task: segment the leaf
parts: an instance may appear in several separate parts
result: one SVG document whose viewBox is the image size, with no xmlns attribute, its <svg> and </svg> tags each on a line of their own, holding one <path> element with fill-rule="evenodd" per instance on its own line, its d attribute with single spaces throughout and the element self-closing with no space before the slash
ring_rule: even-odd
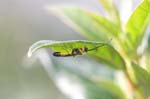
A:
<svg viewBox="0 0 150 99">
<path fill-rule="evenodd" d="M 147 43 L 147 45 L 146 48 L 147 46 L 146 51 L 149 52 L 150 52 L 150 30 L 149 33 Z M 149 27 L 150 29 L 150 26 Z"/>
<path fill-rule="evenodd" d="M 150 2 L 146 0 L 144 0 L 135 10 L 130 17 L 126 25 L 126 34 L 127 38 L 126 40 L 128 48 L 129 49 L 132 51 L 136 51 L 137 48 L 141 42 L 143 38 L 144 34 L 144 32 L 148 23 L 148 21 L 150 17 Z"/>
<path fill-rule="evenodd" d="M 64 21 L 64 23 L 65 23 L 69 24 L 67 25 L 78 31 L 86 37 L 88 37 L 88 38 L 93 40 L 104 41 L 108 40 L 109 37 L 110 39 L 113 35 L 113 37 L 117 37 L 118 33 L 120 33 L 120 28 L 112 22 L 109 20 L 105 18 L 99 14 L 91 11 L 88 11 L 88 10 L 76 7 L 56 7 L 54 8 L 50 8 L 53 13 Z"/>
<path fill-rule="evenodd" d="M 107 35 L 107 36 L 111 35 L 117 37 L 118 37 L 119 33 L 121 33 L 122 30 L 119 28 L 121 27 L 112 22 L 103 17 L 96 13 L 91 13 L 90 16 L 91 14 L 91 18 L 92 16 L 94 20 L 97 21 L 98 25 L 99 23 L 99 28 L 104 31 L 104 33 L 108 34 Z"/>
<path fill-rule="evenodd" d="M 150 22 L 149 24 L 148 35 L 146 36 L 148 36 L 146 44 L 145 53 L 144 52 L 143 57 L 144 55 L 146 60 L 145 65 L 147 68 L 148 69 L 150 70 L 150 66 L 149 68 L 150 64 L 150 60 L 149 62 L 150 56 L 150 52 L 149 54 L 150 50 Z"/>
<path fill-rule="evenodd" d="M 107 0 L 99 0 L 99 1 L 103 7 L 107 12 L 107 16 L 108 16 L 110 20 L 111 18 L 111 21 L 118 25 L 120 25 L 120 18 L 119 13 L 113 1 Z M 120 28 L 121 30 L 121 25 Z"/>
<path fill-rule="evenodd" d="M 107 90 L 107 87 L 102 85 L 100 84 L 102 83 L 98 84 L 86 81 L 83 83 L 86 88 L 86 91 L 87 99 L 125 99 L 124 94 L 123 96 L 122 92 L 119 91 L 118 93 L 116 92 L 114 91 L 120 87 L 117 86 L 112 86 L 113 89 L 109 88 Z"/>
<path fill-rule="evenodd" d="M 109 81 L 106 81 L 102 80 L 98 82 L 93 82 L 95 81 L 91 80 L 89 76 L 85 76 L 84 73 L 85 72 L 82 72 L 76 68 L 72 68 L 75 67 L 81 67 L 81 64 L 85 63 L 82 61 L 80 62 L 76 59 L 70 58 L 72 59 L 62 58 L 64 59 L 59 59 L 55 57 L 51 57 L 52 64 L 49 65 L 54 67 L 52 68 L 55 68 L 56 74 L 55 78 L 54 78 L 56 82 L 55 84 L 65 93 L 69 96 L 70 94 L 71 96 L 69 97 L 75 97 L 72 99 L 78 99 L 82 98 L 87 99 L 125 99 L 124 94 L 120 88 L 116 85 L 113 83 Z M 84 71 L 86 71 L 86 67 L 85 65 Z M 93 65 L 95 64 L 92 64 L 92 67 L 95 68 Z M 72 63 L 76 63 L 75 65 Z M 89 63 L 87 64 L 90 64 L 90 60 Z M 67 90 L 69 91 L 66 91 Z"/>
<path fill-rule="evenodd" d="M 111 4 L 109 0 L 97 0 L 102 4 L 103 8 L 104 8 L 109 11 L 113 10 L 112 9 L 112 1 Z"/>
<path fill-rule="evenodd" d="M 146 66 L 146 68 L 150 70 L 150 60 L 149 62 L 150 56 L 150 52 L 149 54 L 150 50 L 150 21 L 149 19 L 149 23 L 145 32 L 145 33 L 142 43 L 138 49 L 139 56 L 140 54 L 142 56 L 140 60 L 142 61 L 142 65 Z M 144 62 L 143 63 L 143 61 L 144 61 Z"/>
<path fill-rule="evenodd" d="M 109 44 L 105 43 L 93 41 L 81 40 L 59 41 L 55 41 L 47 40 L 42 40 L 44 41 L 40 41 L 34 44 L 29 48 L 28 54 L 29 58 L 32 54 L 34 52 L 38 49 L 43 48 L 51 48 L 56 52 L 67 53 L 71 53 L 73 48 L 82 48 L 86 47 L 89 49 L 87 50 L 93 49 L 93 50 L 86 52 L 89 53 L 90 55 L 94 55 L 97 56 L 100 60 L 102 62 L 115 69 L 120 69 L 125 70 L 125 63 L 124 61 L 118 52 L 112 47 Z M 97 47 L 100 46 L 102 47 Z M 96 46 L 96 50 L 95 48 Z"/>
<path fill-rule="evenodd" d="M 119 94 L 121 97 L 121 99 L 124 99 L 125 98 L 125 94 L 122 92 L 121 88 L 118 87 L 115 83 L 105 80 L 100 80 L 97 82 L 95 83 L 98 83 L 106 88 L 110 89 L 114 89 L 109 91 L 111 91 L 115 94 Z"/>
<path fill-rule="evenodd" d="M 150 97 L 150 73 L 145 70 L 139 66 L 133 63 L 132 62 L 132 66 L 137 80 L 138 84 L 138 85 L 141 89 L 145 97 L 148 98 L 149 95 Z"/>
<path fill-rule="evenodd" d="M 71 57 L 65 58 L 67 57 L 63 58 L 58 58 L 51 55 L 50 55 L 52 59 L 52 61 L 56 64 L 51 64 L 54 65 L 56 66 L 54 67 L 58 67 L 57 70 L 59 67 L 59 70 L 64 70 L 62 69 L 68 70 L 74 72 L 72 73 L 83 74 L 81 75 L 89 79 L 94 79 L 94 81 L 98 78 L 107 80 L 112 81 L 116 80 L 115 79 L 115 70 L 112 69 L 107 67 L 102 64 L 99 63 L 95 61 L 90 57 L 85 56 Z"/>
<path fill-rule="evenodd" d="M 104 46 L 100 48 L 96 51 L 90 52 L 89 53 L 89 54 L 94 55 L 98 57 L 101 63 L 104 63 L 111 67 L 113 66 L 113 68 L 120 69 L 126 70 L 124 69 L 126 69 L 124 60 L 123 59 L 117 51 L 111 46 Z"/>
</svg>

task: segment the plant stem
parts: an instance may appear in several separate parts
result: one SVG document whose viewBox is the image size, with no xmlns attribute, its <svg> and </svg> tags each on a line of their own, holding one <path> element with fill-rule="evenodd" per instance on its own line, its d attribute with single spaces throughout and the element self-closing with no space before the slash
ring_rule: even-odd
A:
<svg viewBox="0 0 150 99">
<path fill-rule="evenodd" d="M 137 84 L 134 83 L 130 77 L 129 73 L 126 71 L 125 70 L 125 74 L 128 80 L 131 87 L 132 92 L 133 92 L 139 95 L 137 96 L 141 98 L 136 98 L 139 99 L 144 99 L 142 94 L 143 93 L 139 92 Z"/>
<path fill-rule="evenodd" d="M 130 77 L 129 73 L 128 73 L 126 69 L 125 74 L 128 80 L 133 91 L 137 89 L 137 87 L 134 83 Z"/>
</svg>

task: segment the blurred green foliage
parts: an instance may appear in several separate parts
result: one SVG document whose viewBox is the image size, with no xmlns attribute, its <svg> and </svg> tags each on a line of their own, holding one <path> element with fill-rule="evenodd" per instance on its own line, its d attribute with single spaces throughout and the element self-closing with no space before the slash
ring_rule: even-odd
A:
<svg viewBox="0 0 150 99">
<path fill-rule="evenodd" d="M 88 55 L 92 56 L 93 59 L 98 60 L 99 63 L 103 63 L 103 67 L 105 65 L 114 70 L 113 73 L 120 71 L 125 74 L 121 78 L 125 79 L 125 84 L 124 86 L 120 86 L 115 79 L 108 80 L 107 77 L 102 79 L 101 78 L 102 74 L 95 79 L 91 76 L 87 76 L 81 71 L 75 69 L 73 64 L 74 62 L 77 69 L 84 64 L 78 63 L 76 58 L 80 58 L 78 56 L 74 58 L 67 57 L 65 58 L 59 58 L 51 56 L 52 65 L 50 64 L 57 72 L 54 73 L 54 75 L 58 75 L 57 73 L 62 72 L 67 75 L 69 75 L 67 79 L 72 79 L 76 81 L 85 92 L 81 93 L 84 98 L 82 99 L 121 99 L 128 98 L 135 99 L 133 98 L 140 99 L 150 99 L 150 80 L 149 65 L 149 53 L 148 55 L 143 52 L 138 54 L 138 50 L 144 38 L 146 31 L 149 27 L 150 19 L 150 0 L 143 0 L 139 6 L 134 10 L 129 19 L 126 25 L 123 24 L 120 19 L 119 14 L 115 6 L 112 2 L 101 0 L 99 0 L 102 5 L 107 13 L 113 14 L 114 20 L 107 18 L 103 16 L 98 13 L 85 9 L 77 7 L 61 7 L 57 6 L 57 7 L 51 9 L 54 13 L 54 14 L 60 18 L 71 27 L 76 30 L 84 36 L 93 41 L 76 40 L 72 41 L 52 41 L 50 40 L 40 41 L 31 46 L 29 52 L 28 52 L 30 57 L 34 51 L 40 48 L 52 48 L 53 51 L 71 53 L 72 48 L 84 48 L 85 46 L 88 48 L 93 48 L 99 44 L 105 44 L 104 46 L 100 47 L 95 50 L 87 52 Z M 93 63 L 91 67 L 97 69 Z M 56 67 L 62 68 L 58 72 Z M 112 42 L 107 42 L 111 38 L 112 38 Z M 128 90 L 127 92 L 123 87 L 125 86 Z M 86 70 L 86 66 L 84 66 L 83 70 Z M 87 64 L 91 63 L 90 59 Z M 150 43 L 146 43 L 146 47 Z M 60 76 L 56 76 L 55 80 Z M 148 51 L 145 48 L 144 51 Z M 105 71 L 109 71 L 107 68 Z M 75 76 L 78 79 L 74 79 Z M 97 77 L 96 74 L 93 76 Z M 129 95 L 128 91 L 131 92 Z M 86 71 L 89 72 L 91 71 Z"/>
</svg>

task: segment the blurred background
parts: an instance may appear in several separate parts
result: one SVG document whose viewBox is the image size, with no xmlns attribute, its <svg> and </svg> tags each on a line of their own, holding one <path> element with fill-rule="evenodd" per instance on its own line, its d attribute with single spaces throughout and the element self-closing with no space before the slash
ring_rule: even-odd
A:
<svg viewBox="0 0 150 99">
<path fill-rule="evenodd" d="M 59 4 L 70 4 L 79 6 L 83 6 L 90 9 L 103 13 L 100 5 L 97 0 L 0 0 L 0 99 L 68 99 L 57 89 L 52 81 L 48 76 L 41 65 L 41 63 L 37 61 L 31 64 L 33 67 L 29 69 L 25 66 L 29 63 L 26 63 L 26 56 L 28 49 L 31 45 L 37 41 L 42 40 L 63 40 L 84 39 L 80 35 L 70 28 L 63 23 L 51 13 L 45 10 L 45 6 L 51 6 Z M 134 0 L 135 4 L 133 8 L 137 5 L 140 0 Z M 124 0 L 114 0 L 119 3 Z M 125 15 L 121 15 L 126 18 Z M 128 7 L 130 5 L 127 3 Z M 129 1 L 125 0 L 123 1 Z"/>
</svg>

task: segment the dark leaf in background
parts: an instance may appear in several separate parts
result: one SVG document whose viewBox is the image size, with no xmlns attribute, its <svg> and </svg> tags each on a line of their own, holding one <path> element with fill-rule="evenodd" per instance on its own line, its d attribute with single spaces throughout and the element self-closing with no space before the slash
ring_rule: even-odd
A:
<svg viewBox="0 0 150 99">
<path fill-rule="evenodd" d="M 145 96 L 147 99 L 150 95 L 150 73 L 145 70 L 141 67 L 136 64 L 132 63 L 132 65 L 136 78 L 138 83 L 138 87 L 142 90 L 142 92 Z"/>
<path fill-rule="evenodd" d="M 99 78 L 101 78 L 99 81 L 92 79 L 92 76 L 88 76 L 84 74 L 85 72 L 83 71 L 86 71 L 87 72 L 85 64 L 85 59 L 81 58 L 57 58 L 52 56 L 51 58 L 52 64 L 49 65 L 53 66 L 53 78 L 56 84 L 60 89 L 63 92 L 70 97 L 79 98 L 84 97 L 84 99 L 125 99 L 125 96 L 121 89 L 114 83 L 112 81 L 106 80 L 102 77 L 99 74 Z M 88 61 L 89 65 L 92 62 L 92 64 L 91 66 L 94 70 L 96 64 L 91 61 Z M 84 66 L 82 70 L 79 68 L 82 66 Z M 88 71 L 91 72 L 92 70 Z M 92 73 L 95 75 L 97 74 Z M 69 92 L 67 91 L 68 89 L 69 91 Z M 81 61 L 78 60 L 80 59 Z"/>
</svg>

